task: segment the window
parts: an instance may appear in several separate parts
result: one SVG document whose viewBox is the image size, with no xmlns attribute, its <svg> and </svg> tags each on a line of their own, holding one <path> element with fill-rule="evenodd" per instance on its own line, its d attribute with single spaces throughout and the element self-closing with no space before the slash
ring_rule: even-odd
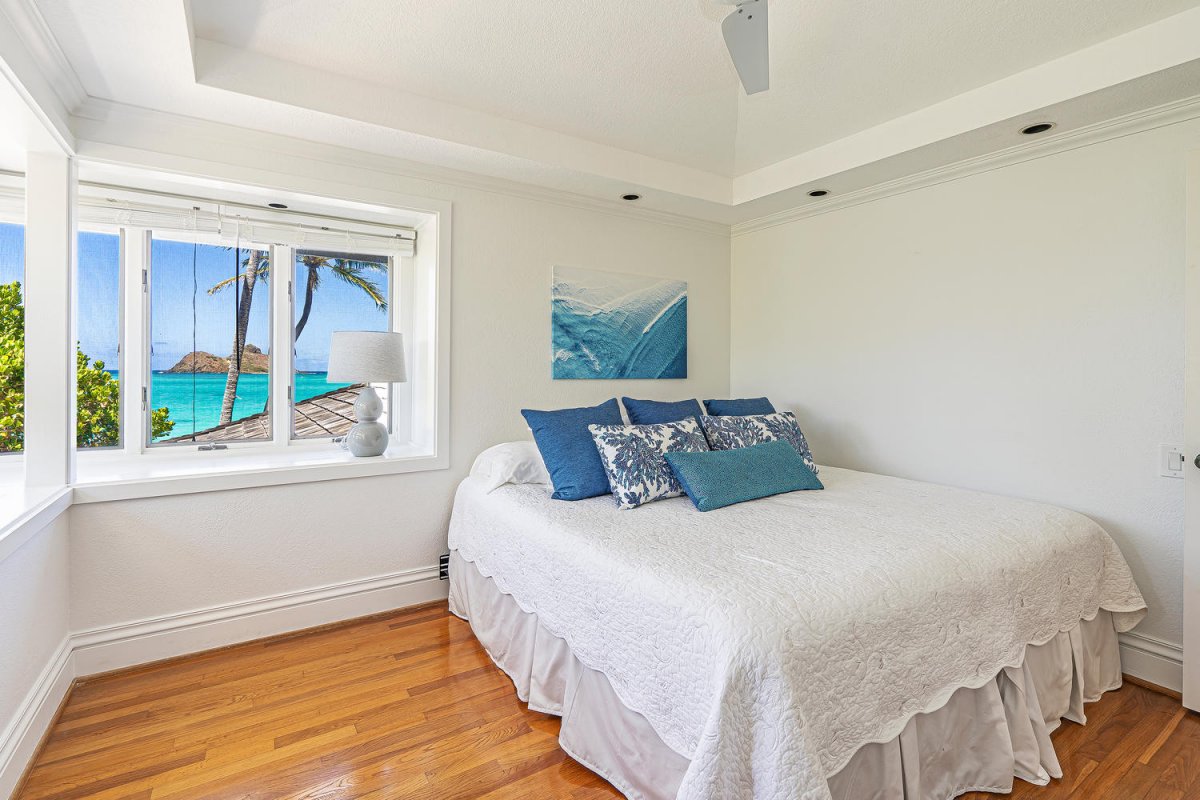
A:
<svg viewBox="0 0 1200 800">
<path fill-rule="evenodd" d="M 25 250 L 23 225 L 0 221 L 0 453 L 15 453 L 23 451 L 24 437 L 24 312 L 23 293 Z"/>
<path fill-rule="evenodd" d="M 150 250 L 150 392 L 146 411 L 151 445 L 265 441 L 271 439 L 270 386 L 269 251 L 263 247 L 244 246 L 240 242 L 201 243 L 198 237 L 153 232 Z"/>
<path fill-rule="evenodd" d="M 121 304 L 121 237 L 119 233 L 100 231 L 80 231 L 77 240 L 77 290 L 76 327 L 78 343 L 77 358 L 77 418 L 76 443 L 79 448 L 108 448 L 121 446 L 120 342 Z"/>
<path fill-rule="evenodd" d="M 83 496 L 111 498 L 168 493 L 177 485 L 211 488 L 290 482 L 292 469 L 312 480 L 445 467 L 447 459 L 449 285 L 440 258 L 449 248 L 449 204 L 425 200 L 433 210 L 412 211 L 350 201 L 291 196 L 288 211 L 270 209 L 261 189 L 228 187 L 241 201 L 258 195 L 262 202 L 248 203 L 83 184 L 79 185 L 78 318 L 79 358 L 99 392 L 80 386 L 76 472 Z M 353 404 L 361 387 L 327 382 L 330 337 L 335 330 L 397 331 L 404 334 L 409 380 L 403 384 L 373 386 L 383 399 L 391 443 L 382 460 L 355 459 L 334 443 L 354 422 Z M 416 246 L 417 236 L 428 237 L 422 249 Z"/>
<path fill-rule="evenodd" d="M 341 330 L 387 331 L 392 329 L 390 294 L 391 259 L 387 255 L 296 250 L 293 283 L 294 354 L 293 403 L 293 437 L 300 439 L 345 435 L 354 419 L 353 405 L 360 387 L 344 384 L 330 384 L 326 378 L 332 332 Z M 388 409 L 387 385 L 375 385 Z M 379 421 L 387 425 L 390 421 L 385 417 Z"/>
</svg>

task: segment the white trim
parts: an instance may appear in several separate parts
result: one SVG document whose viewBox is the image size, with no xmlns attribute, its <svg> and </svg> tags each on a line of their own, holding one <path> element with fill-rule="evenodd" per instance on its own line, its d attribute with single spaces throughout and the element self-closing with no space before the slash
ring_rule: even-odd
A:
<svg viewBox="0 0 1200 800">
<path fill-rule="evenodd" d="M 118 126 L 140 126 L 172 140 L 213 139 L 252 151 L 267 148 L 273 153 L 411 179 L 428 181 L 683 228 L 716 235 L 736 236 L 993 170 L 1200 117 L 1200 95 L 1029 142 L 859 189 L 839 196 L 815 200 L 772 214 L 731 225 L 588 197 L 571 192 L 526 184 L 511 180 L 413 162 L 389 156 L 217 123 L 90 98 L 72 120 Z M 98 163 L 119 164 L 135 163 L 154 169 L 146 157 L 151 151 L 92 138 L 77 127 L 83 156 Z"/>
<path fill-rule="evenodd" d="M 175 142 L 200 140 L 250 152 L 264 150 L 274 154 L 363 170 L 367 172 L 458 187 L 578 209 L 611 216 L 652 222 L 720 236 L 729 236 L 729 224 L 631 204 L 624 201 L 599 199 L 569 191 L 414 161 L 265 131 L 261 131 L 89 97 L 72 116 L 72 130 L 83 127 L 86 131 L 78 136 L 89 145 L 85 157 L 95 162 L 123 166 L 134 164 L 153 169 L 152 164 L 144 158 L 131 157 L 130 151 L 150 152 L 138 144 L 118 144 L 102 139 L 90 139 L 86 135 L 100 127 L 107 129 L 126 126 L 155 133 Z M 192 169 L 186 171 L 193 174 L 207 174 L 211 171 Z M 116 141 L 129 142 L 129 137 L 117 135 Z"/>
<path fill-rule="evenodd" d="M 37 490 L 29 490 L 23 493 L 20 502 L 22 507 L 13 513 L 11 518 L 0 527 L 0 563 L 36 535 L 68 509 L 73 501 L 73 490 L 69 487 L 60 487 L 55 489 Z"/>
<path fill-rule="evenodd" d="M 1184 437 L 1185 461 L 1192 461 L 1193 454 L 1200 453 L 1200 148 L 1188 152 L 1185 176 L 1186 203 L 1185 208 L 1184 296 L 1185 348 L 1184 371 Z M 1200 473 L 1187 464 L 1184 489 L 1183 598 L 1183 646 L 1192 657 L 1184 669 L 1184 705 L 1193 710 L 1200 710 L 1200 650 Z"/>
<path fill-rule="evenodd" d="M 735 237 L 800 220 L 1009 166 L 1186 121 L 1200 117 L 1200 95 L 1051 136 L 866 187 L 839 196 L 810 201 L 802 205 L 733 225 L 730 233 Z"/>
<path fill-rule="evenodd" d="M 295 341 L 294 337 L 295 305 L 293 296 L 295 275 L 295 248 L 287 244 L 273 244 L 270 256 L 270 264 L 286 265 L 276 273 L 277 279 L 268 282 L 270 322 L 269 406 L 272 435 L 270 446 L 283 449 L 291 444 L 294 425 L 293 398 Z"/>
<path fill-rule="evenodd" d="M 73 94 L 78 86 L 81 103 L 86 98 L 79 80 L 40 14 L 33 9 L 32 0 L 0 0 L 0 24 L 0 45 L 4 58 L 0 60 L 0 75 L 25 105 L 14 122 L 19 131 L 22 126 L 31 138 L 30 147 L 69 154 L 74 153 L 74 138 L 70 122 L 70 114 L 79 103 L 64 100 L 62 93 Z"/>
<path fill-rule="evenodd" d="M 447 451 L 409 454 L 408 448 L 394 446 L 382 457 L 356 458 L 327 440 L 294 440 L 285 446 L 257 443 L 238 450 L 232 443 L 227 451 L 199 452 L 193 447 L 149 451 L 139 456 L 113 460 L 109 480 L 103 465 L 91 470 L 87 465 L 93 456 L 99 466 L 105 453 L 87 454 L 81 479 L 74 486 L 74 503 L 87 503 L 335 480 L 446 469 L 450 466 Z"/>
<path fill-rule="evenodd" d="M 431 566 L 205 608 L 74 633 L 70 637 L 77 676 L 84 676 L 164 659 L 442 599 L 447 596 L 448 584 L 438 578 L 439 568 Z"/>
<path fill-rule="evenodd" d="M 24 437 L 25 478 L 27 486 L 58 487 L 72 483 L 75 442 L 76 363 L 75 310 L 76 285 L 75 266 L 77 240 L 75 217 L 76 172 L 74 159 L 59 153 L 31 153 L 27 154 L 25 244 L 26 263 L 37 267 L 24 270 L 25 327 L 25 404 Z"/>
<path fill-rule="evenodd" d="M 13 793 L 69 690 L 75 677 L 70 639 L 65 637 L 35 682 L 15 715 L 0 735 L 0 797 L 8 797 Z"/>
<path fill-rule="evenodd" d="M 80 106 L 88 96 L 80 80 L 40 11 L 32 0 L 3 0 L 3 11 L 19 34 L 26 47 L 42 69 L 43 75 L 65 108 L 69 112 Z"/>
<path fill-rule="evenodd" d="M 1123 672 L 1135 677 L 1177 692 L 1182 691 L 1183 681 L 1183 650 L 1181 646 L 1155 637 L 1131 631 L 1118 635 Z"/>
</svg>

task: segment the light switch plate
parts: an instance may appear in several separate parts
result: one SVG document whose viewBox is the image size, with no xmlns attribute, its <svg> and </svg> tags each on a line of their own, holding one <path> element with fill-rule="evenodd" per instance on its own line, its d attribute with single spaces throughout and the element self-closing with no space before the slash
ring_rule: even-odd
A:
<svg viewBox="0 0 1200 800">
<path fill-rule="evenodd" d="M 1160 444 L 1160 475 L 1164 477 L 1183 479 L 1184 475 L 1185 456 L 1181 445 Z"/>
</svg>

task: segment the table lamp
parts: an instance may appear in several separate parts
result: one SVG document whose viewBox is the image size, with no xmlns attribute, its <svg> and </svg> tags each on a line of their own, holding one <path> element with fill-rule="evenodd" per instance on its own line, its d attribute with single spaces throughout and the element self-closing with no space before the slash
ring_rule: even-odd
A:
<svg viewBox="0 0 1200 800">
<path fill-rule="evenodd" d="M 402 334 L 394 332 L 337 331 L 332 333 L 327 378 L 329 382 L 366 384 L 359 394 L 354 405 L 356 422 L 344 438 L 351 455 L 358 457 L 380 456 L 386 451 L 389 438 L 386 426 L 378 421 L 383 411 L 382 401 L 370 383 L 406 382 L 406 374 Z"/>
</svg>

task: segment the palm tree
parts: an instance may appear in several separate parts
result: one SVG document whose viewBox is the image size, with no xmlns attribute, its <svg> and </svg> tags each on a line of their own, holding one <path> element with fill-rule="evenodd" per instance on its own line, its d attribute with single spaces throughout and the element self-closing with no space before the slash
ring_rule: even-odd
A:
<svg viewBox="0 0 1200 800">
<path fill-rule="evenodd" d="M 387 300 L 377 283 L 369 276 L 370 272 L 387 272 L 387 261 L 336 258 L 314 254 L 302 254 L 299 261 L 306 266 L 305 297 L 301 315 L 295 328 L 293 343 L 298 339 L 306 326 L 311 313 L 315 292 L 320 287 L 322 271 L 327 271 L 336 278 L 358 288 L 371 299 L 379 310 L 387 310 Z M 255 250 L 243 263 L 243 273 L 222 281 L 208 290 L 210 296 L 240 282 L 241 292 L 237 314 L 233 350 L 230 359 L 219 425 L 231 422 L 242 358 L 244 351 L 254 287 L 258 279 L 266 280 L 270 272 L 270 263 L 266 252 Z"/>
<path fill-rule="evenodd" d="M 265 279 L 270 266 L 265 251 L 251 250 L 249 256 L 242 262 L 244 270 L 240 276 L 221 282 L 209 290 L 210 295 L 241 280 L 241 293 L 238 303 L 233 346 L 229 361 L 227 376 L 220 415 L 219 425 L 231 423 L 240 371 L 241 363 L 244 352 L 249 319 L 255 285 L 260 274 Z"/>
<path fill-rule="evenodd" d="M 370 276 L 370 272 L 387 272 L 387 262 L 356 259 L 331 258 L 314 254 L 302 254 L 299 259 L 307 268 L 304 302 L 301 315 L 295 327 L 294 341 L 298 339 L 306 326 L 312 307 L 315 292 L 319 287 L 323 270 L 328 272 L 338 279 L 359 289 L 371 299 L 379 310 L 387 310 L 387 300 L 380 288 Z"/>
</svg>

